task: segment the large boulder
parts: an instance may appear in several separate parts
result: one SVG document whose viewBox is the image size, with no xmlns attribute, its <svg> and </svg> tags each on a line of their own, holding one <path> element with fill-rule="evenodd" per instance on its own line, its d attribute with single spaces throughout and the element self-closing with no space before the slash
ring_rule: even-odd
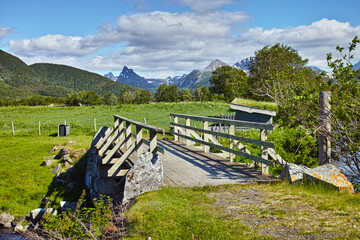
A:
<svg viewBox="0 0 360 240">
<path fill-rule="evenodd" d="M 330 164 L 326 164 L 321 166 L 320 166 L 303 173 L 303 181 L 306 182 L 316 182 L 324 184 L 329 185 L 337 189 L 337 190 L 344 191 L 354 192 L 354 189 L 352 183 L 348 181 L 345 175 L 337 169 L 334 165 Z"/>
<path fill-rule="evenodd" d="M 124 192 L 124 196 L 122 202 L 125 203 L 136 196 L 146 192 L 154 191 L 162 188 L 163 182 L 163 165 L 161 159 L 156 155 L 153 159 L 153 154 L 149 152 L 146 152 L 139 157 L 134 165 L 125 176 Z"/>
</svg>

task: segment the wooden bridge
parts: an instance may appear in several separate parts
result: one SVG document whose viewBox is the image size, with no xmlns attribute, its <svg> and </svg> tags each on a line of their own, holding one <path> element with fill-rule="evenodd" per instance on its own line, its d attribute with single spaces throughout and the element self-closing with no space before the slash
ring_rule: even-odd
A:
<svg viewBox="0 0 360 240">
<path fill-rule="evenodd" d="M 116 193 L 125 180 L 125 176 L 139 156 L 145 152 L 150 152 L 155 156 L 159 156 L 163 163 L 163 184 L 170 186 L 185 186 L 189 187 L 198 186 L 232 184 L 269 181 L 274 180 L 274 176 L 268 175 L 268 166 L 273 166 L 277 163 L 283 166 L 286 162 L 274 151 L 274 144 L 267 141 L 267 132 L 273 129 L 273 125 L 268 123 L 258 123 L 216 118 L 178 114 L 172 113 L 170 123 L 173 130 L 169 131 L 174 136 L 174 140 L 157 140 L 157 133 L 165 134 L 163 129 L 152 126 L 116 115 L 114 117 L 114 129 L 108 129 L 100 136 L 96 136 L 97 140 L 94 145 L 97 160 L 91 162 L 98 170 L 88 177 L 86 182 L 93 186 L 95 181 L 95 190 L 101 188 L 100 194 L 106 194 L 111 195 Z M 260 140 L 242 137 L 235 134 L 236 127 L 259 129 Z M 242 143 L 248 143 L 261 146 L 261 157 L 253 155 Z M 236 155 L 247 158 L 253 161 L 253 165 L 260 167 L 260 170 L 245 164 L 240 164 L 234 161 Z M 226 127 L 227 131 L 212 131 L 208 124 L 220 124 Z M 229 142 L 228 146 L 223 146 L 216 138 L 226 138 Z M 210 148 L 221 150 L 220 154 L 211 153 Z M 148 139 L 143 138 L 143 130 L 150 134 Z M 269 160 L 269 157 L 273 158 L 276 162 Z"/>
</svg>

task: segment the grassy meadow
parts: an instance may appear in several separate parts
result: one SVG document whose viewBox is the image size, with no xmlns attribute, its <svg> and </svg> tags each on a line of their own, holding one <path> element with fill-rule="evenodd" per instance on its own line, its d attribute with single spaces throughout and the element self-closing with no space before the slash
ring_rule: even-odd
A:
<svg viewBox="0 0 360 240">
<path fill-rule="evenodd" d="M 39 206 L 39 202 L 50 189 L 53 176 L 51 166 L 40 166 L 44 158 L 53 155 L 49 153 L 54 145 L 60 145 L 71 140 L 76 142 L 67 147 L 74 149 L 89 148 L 94 131 L 94 118 L 96 119 L 97 127 L 113 125 L 113 115 L 119 115 L 142 122 L 146 119 L 146 123 L 169 130 L 169 119 L 170 113 L 178 113 L 209 116 L 218 116 L 229 111 L 229 104 L 221 103 L 155 103 L 157 104 L 135 105 L 102 106 L 64 107 L 48 107 L 44 106 L 28 107 L 0 107 L 0 114 L 0 212 L 10 212 L 16 215 L 24 214 Z M 66 137 L 57 137 L 57 125 L 65 122 L 70 125 L 70 135 Z M 69 197 L 60 192 L 53 194 L 52 200 L 58 202 L 64 199 L 69 200 Z M 15 137 L 12 133 L 12 121 L 14 121 Z M 38 132 L 39 120 L 41 125 L 41 137 Z"/>
</svg>

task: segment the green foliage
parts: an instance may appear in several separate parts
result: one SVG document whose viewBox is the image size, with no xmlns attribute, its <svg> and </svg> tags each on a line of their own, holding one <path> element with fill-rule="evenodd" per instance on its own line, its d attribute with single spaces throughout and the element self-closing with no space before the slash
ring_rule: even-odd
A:
<svg viewBox="0 0 360 240">
<path fill-rule="evenodd" d="M 99 95 L 98 95 L 93 91 L 84 91 L 84 90 L 78 93 L 68 94 L 68 95 L 65 100 L 66 105 L 70 106 L 89 105 L 89 106 L 94 105 L 99 105 L 101 104 L 101 100 Z"/>
<path fill-rule="evenodd" d="M 40 64 L 34 64 L 30 66 L 36 72 L 46 78 L 54 84 L 56 84 L 72 90 L 73 92 L 88 91 L 93 91 L 99 95 L 104 95 L 108 93 L 112 93 L 116 95 L 116 96 L 120 96 L 123 91 L 127 89 L 132 92 L 139 90 L 139 88 L 132 86 L 113 81 L 109 79 L 98 74 L 94 73 L 68 66 L 55 64 L 50 64 L 42 63 Z"/>
<path fill-rule="evenodd" d="M 183 88 L 183 89 L 180 90 L 179 97 L 180 101 L 187 102 L 192 101 L 192 91 L 191 91 L 188 89 Z"/>
<path fill-rule="evenodd" d="M 76 211 L 68 210 L 58 215 L 46 215 L 41 222 L 44 232 L 47 233 L 48 237 L 62 239 L 85 239 L 96 238 L 100 237 L 105 229 L 110 223 L 112 215 L 110 199 L 105 197 L 100 197 L 102 198 L 93 200 L 94 208 L 80 208 L 83 201 L 84 193 L 78 201 L 77 207 Z"/>
<path fill-rule="evenodd" d="M 105 105 L 113 106 L 116 105 L 118 100 L 116 96 L 112 93 L 108 93 L 106 94 L 105 94 L 102 100 Z"/>
<path fill-rule="evenodd" d="M 224 94 L 225 101 L 230 102 L 236 97 L 245 96 L 247 88 L 247 82 L 248 78 L 245 72 L 229 66 L 223 66 L 218 68 L 214 71 L 210 80 L 210 92 L 217 94 Z"/>
<path fill-rule="evenodd" d="M 211 100 L 210 99 L 210 91 L 208 87 L 204 86 L 198 86 L 195 91 L 195 100 L 198 101 L 202 102 L 207 101 Z"/>
<path fill-rule="evenodd" d="M 239 98 L 235 98 L 231 103 L 257 108 L 269 110 L 276 111 L 278 110 L 278 108 L 277 104 L 273 102 L 259 101 L 249 99 Z"/>
<path fill-rule="evenodd" d="M 155 100 L 158 102 L 177 102 L 179 97 L 178 88 L 176 84 L 168 85 L 165 83 L 164 83 L 160 85 L 155 94 Z"/>
</svg>

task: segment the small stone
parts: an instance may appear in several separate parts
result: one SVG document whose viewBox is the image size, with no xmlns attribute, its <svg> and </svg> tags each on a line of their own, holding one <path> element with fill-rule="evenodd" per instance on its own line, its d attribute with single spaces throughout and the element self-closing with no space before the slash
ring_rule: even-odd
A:
<svg viewBox="0 0 360 240">
<path fill-rule="evenodd" d="M 59 148 L 60 147 L 55 145 L 50 151 L 49 153 L 52 153 L 58 151 Z"/>
<path fill-rule="evenodd" d="M 64 201 L 60 201 L 60 205 L 61 211 L 66 211 L 64 210 L 70 209 L 75 210 L 77 205 L 77 202 Z"/>
<path fill-rule="evenodd" d="M 49 166 L 53 164 L 53 161 L 51 160 L 46 160 L 42 162 L 41 166 Z"/>
<path fill-rule="evenodd" d="M 8 213 L 2 213 L 0 216 L 0 224 L 1 224 L 6 228 L 11 228 L 12 226 L 12 222 L 15 218 L 12 214 Z"/>
<path fill-rule="evenodd" d="M 67 154 L 63 156 L 63 158 L 64 162 L 68 162 L 69 164 L 73 163 L 73 162 L 70 157 L 70 154 Z"/>
<path fill-rule="evenodd" d="M 54 166 L 53 169 L 52 174 L 54 174 L 58 172 L 59 170 L 60 172 L 61 166 L 59 163 L 58 165 Z"/>
<path fill-rule="evenodd" d="M 69 154 L 72 152 L 67 148 L 62 148 L 59 153 L 55 156 L 55 159 L 60 159 L 65 155 Z"/>
</svg>

